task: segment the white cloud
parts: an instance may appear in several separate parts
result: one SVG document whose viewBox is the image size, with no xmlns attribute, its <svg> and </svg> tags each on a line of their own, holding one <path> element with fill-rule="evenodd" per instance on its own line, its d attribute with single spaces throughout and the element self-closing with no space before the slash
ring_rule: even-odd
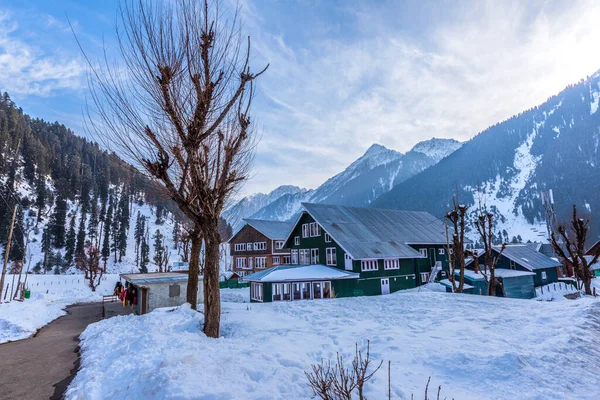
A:
<svg viewBox="0 0 600 400">
<path fill-rule="evenodd" d="M 246 25 L 251 32 L 257 61 L 267 60 L 272 66 L 259 83 L 262 96 L 254 110 L 264 130 L 257 154 L 256 174 L 244 191 L 267 190 L 281 184 L 295 184 L 308 187 L 315 187 L 358 157 L 374 142 L 405 152 L 419 141 L 436 136 L 466 140 L 491 125 L 542 102 L 569 84 L 596 71 L 600 66 L 600 52 L 596 51 L 598 39 L 597 22 L 600 18 L 600 3 L 592 0 L 580 0 L 565 7 L 562 3 L 478 2 L 473 6 L 463 7 L 442 23 L 432 25 L 418 37 L 404 35 L 398 26 L 376 19 L 366 8 L 356 13 L 360 32 L 358 41 L 324 37 L 292 46 L 286 36 L 289 32 L 269 32 L 271 26 L 267 19 L 255 24 L 246 17 Z M 253 16 L 260 9 L 250 6 Z"/>
<path fill-rule="evenodd" d="M 46 97 L 51 95 L 57 91 L 66 89 L 70 90 L 83 88 L 84 84 L 85 67 L 77 58 L 59 54 L 57 48 L 43 49 L 27 42 L 19 37 L 24 32 L 8 13 L 4 12 L 0 14 L 0 87 L 2 91 L 8 91 L 11 95 L 22 96 L 32 95 Z M 55 26 L 57 20 L 47 19 L 47 26 Z"/>
</svg>

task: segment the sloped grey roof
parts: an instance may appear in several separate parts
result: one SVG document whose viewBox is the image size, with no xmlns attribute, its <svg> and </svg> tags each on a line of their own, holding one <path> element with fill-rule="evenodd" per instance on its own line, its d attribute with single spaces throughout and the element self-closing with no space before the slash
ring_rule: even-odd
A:
<svg viewBox="0 0 600 400">
<path fill-rule="evenodd" d="M 283 240 L 287 238 L 293 227 L 293 222 L 287 222 L 270 220 L 250 219 L 244 219 L 245 222 L 269 238 L 274 240 L 278 239 Z"/>
<path fill-rule="evenodd" d="M 422 258 L 421 254 L 409 246 L 409 244 L 446 244 L 445 226 L 443 221 L 426 212 L 353 207 L 306 203 L 302 203 L 306 210 L 341 247 L 355 259 L 380 258 Z"/>
<path fill-rule="evenodd" d="M 554 268 L 562 265 L 561 263 L 525 245 L 507 245 L 502 253 L 502 255 L 529 270 L 532 271 L 540 269 Z M 500 252 L 500 247 L 494 247 L 494 251 Z"/>
<path fill-rule="evenodd" d="M 313 281 L 320 281 L 344 279 L 355 279 L 359 278 L 359 274 L 320 264 L 312 265 L 295 265 L 279 266 L 271 268 L 242 277 L 243 281 L 254 282 L 290 282 Z"/>
</svg>

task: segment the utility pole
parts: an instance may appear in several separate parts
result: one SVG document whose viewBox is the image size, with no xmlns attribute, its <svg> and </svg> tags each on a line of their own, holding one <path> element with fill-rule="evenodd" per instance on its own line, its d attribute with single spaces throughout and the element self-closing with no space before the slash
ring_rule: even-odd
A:
<svg viewBox="0 0 600 400">
<path fill-rule="evenodd" d="M 18 205 L 15 205 L 14 208 L 11 223 L 7 244 L 5 252 L 5 256 L 2 273 L 0 280 L 0 299 L 1 301 L 4 288 L 4 284 L 8 261 L 11 244 L 12 237 L 16 213 Z"/>
</svg>

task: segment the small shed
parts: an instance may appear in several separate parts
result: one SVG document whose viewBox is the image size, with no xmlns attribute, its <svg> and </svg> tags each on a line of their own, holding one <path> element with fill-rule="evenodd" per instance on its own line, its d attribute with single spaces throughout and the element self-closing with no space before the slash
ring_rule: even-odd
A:
<svg viewBox="0 0 600 400">
<path fill-rule="evenodd" d="M 513 298 L 530 299 L 535 297 L 534 280 L 536 274 L 532 272 L 506 269 L 496 268 L 495 273 L 496 278 L 503 283 L 505 293 L 507 298 Z M 484 275 L 480 272 L 476 272 L 472 270 L 465 269 L 465 288 L 471 286 L 470 290 L 464 292 L 474 294 L 487 295 L 488 291 L 488 284 Z M 503 295 L 499 287 L 496 292 L 498 297 Z M 457 280 L 459 276 L 459 271 L 455 271 L 455 276 Z M 444 285 L 448 292 L 449 286 Z"/>
<path fill-rule="evenodd" d="M 453 293 L 453 289 L 452 282 L 451 283 L 449 279 L 443 279 L 438 282 L 446 288 L 446 292 L 451 293 Z M 470 285 L 465 282 L 463 285 L 463 289 L 462 293 L 469 294 L 473 294 L 473 291 L 474 287 Z"/>
<path fill-rule="evenodd" d="M 120 277 L 137 290 L 137 304 L 134 305 L 136 314 L 140 315 L 145 314 L 157 308 L 166 307 L 174 307 L 184 304 L 187 300 L 187 288 L 188 274 L 176 272 L 166 272 L 162 273 L 143 273 L 121 274 Z M 199 277 L 198 301 L 203 302 L 203 277 Z"/>
<path fill-rule="evenodd" d="M 507 269 L 534 273 L 534 286 L 541 286 L 558 281 L 558 271 L 562 264 L 555 259 L 548 257 L 526 245 L 507 245 L 502 252 L 502 255 L 496 266 L 496 270 L 503 269 Z M 501 247 L 494 247 L 493 249 L 497 254 L 501 252 Z M 481 255 L 480 264 L 482 264 L 483 258 Z"/>
</svg>

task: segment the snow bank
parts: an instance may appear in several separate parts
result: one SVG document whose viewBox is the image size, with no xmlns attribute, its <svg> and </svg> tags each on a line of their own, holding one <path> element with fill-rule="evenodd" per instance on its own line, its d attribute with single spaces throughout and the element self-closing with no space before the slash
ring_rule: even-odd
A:
<svg viewBox="0 0 600 400">
<path fill-rule="evenodd" d="M 90 325 L 82 335 L 82 367 L 66 393 L 66 399 L 93 399 L 116 398 L 141 399 L 303 399 L 312 397 L 304 373 L 312 364 L 334 357 L 339 350 L 346 360 L 353 356 L 355 341 L 364 349 L 369 338 L 373 360 L 385 360 L 384 365 L 369 384 L 366 396 L 375 399 L 387 398 L 387 361 L 391 359 L 392 398 L 409 399 L 412 392 L 419 397 L 430 375 L 433 386 L 442 385 L 442 397 L 461 399 L 596 399 L 600 350 L 597 344 L 597 333 L 600 328 L 600 302 L 587 298 L 576 301 L 546 302 L 439 293 L 428 291 L 407 291 L 388 296 L 258 304 L 223 303 L 222 338 L 210 340 L 201 333 L 202 315 L 185 306 L 172 311 L 162 309 L 143 316 L 119 316 Z"/>
<path fill-rule="evenodd" d="M 562 282 L 554 283 L 539 287 L 536 288 L 536 300 L 543 301 L 559 301 L 566 300 L 565 295 L 569 294 L 573 294 L 579 292 L 575 286 Z"/>
<path fill-rule="evenodd" d="M 33 334 L 40 328 L 57 318 L 67 313 L 63 310 L 69 305 L 84 302 L 100 301 L 103 294 L 111 294 L 119 275 L 106 275 L 96 292 L 92 292 L 84 281 L 82 275 L 28 275 L 27 284 L 31 292 L 31 298 L 21 302 L 16 301 L 0 304 L 0 343 L 27 338 Z M 5 282 L 12 283 L 12 275 L 7 274 Z"/>
</svg>

